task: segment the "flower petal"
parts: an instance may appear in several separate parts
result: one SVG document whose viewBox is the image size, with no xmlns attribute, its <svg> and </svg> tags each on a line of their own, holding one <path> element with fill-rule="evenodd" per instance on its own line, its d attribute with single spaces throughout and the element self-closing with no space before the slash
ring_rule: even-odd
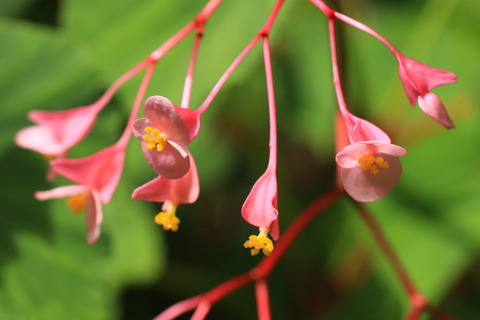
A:
<svg viewBox="0 0 480 320">
<path fill-rule="evenodd" d="M 241 213 L 243 218 L 249 223 L 260 228 L 269 229 L 271 228 L 273 222 L 278 218 L 277 199 L 277 182 L 275 172 L 268 167 L 265 172 L 256 182 L 251 190 L 242 207 Z"/>
<path fill-rule="evenodd" d="M 375 175 L 368 171 L 363 171 L 358 167 L 340 167 L 340 178 L 347 193 L 355 200 L 359 202 L 370 202 L 378 200 L 382 198 L 392 190 L 398 182 L 401 176 L 402 170 L 401 162 L 397 157 L 380 153 L 379 156 L 389 163 L 389 169 L 382 169 Z"/>
<path fill-rule="evenodd" d="M 15 138 L 15 142 L 19 147 L 32 150 L 45 155 L 55 155 L 62 154 L 65 150 L 65 145 L 60 141 L 57 138 L 54 131 L 47 127 L 41 126 L 30 126 L 21 130 L 16 134 Z"/>
<path fill-rule="evenodd" d="M 403 156 L 407 153 L 405 149 L 399 146 L 392 144 L 385 143 L 373 141 L 363 141 L 365 142 L 360 142 L 346 146 L 342 151 L 337 154 L 336 159 L 337 164 L 341 167 L 346 168 L 354 168 L 358 167 L 358 160 L 363 156 L 367 154 L 387 154 L 394 157 L 398 157 Z"/>
<path fill-rule="evenodd" d="M 45 200 L 61 198 L 67 197 L 71 196 L 85 193 L 91 191 L 88 187 L 81 185 L 67 185 L 69 186 L 64 186 L 45 191 L 39 191 L 34 194 L 36 199 L 41 201 Z"/>
<path fill-rule="evenodd" d="M 418 102 L 419 106 L 423 111 L 423 112 L 436 121 L 444 126 L 445 128 L 450 129 L 454 128 L 455 126 L 453 122 L 449 116 L 443 104 L 436 94 L 432 93 L 428 93 L 418 97 Z"/>
<path fill-rule="evenodd" d="M 93 245 L 98 239 L 100 235 L 100 231 L 101 231 L 100 227 L 103 220 L 103 214 L 100 197 L 99 193 L 95 190 L 92 190 L 91 195 L 87 202 L 86 223 L 87 227 L 87 231 L 86 240 L 88 244 Z"/>
<path fill-rule="evenodd" d="M 166 135 L 168 139 L 176 142 L 180 144 L 186 145 L 190 142 L 189 133 L 185 124 L 174 106 L 169 99 L 159 96 L 152 96 L 147 99 L 144 106 L 144 110 L 145 118 L 151 123 L 153 128 L 157 129 L 162 133 Z"/>
<path fill-rule="evenodd" d="M 385 143 L 390 143 L 391 141 L 389 137 L 385 132 L 375 125 L 368 121 L 357 117 L 351 114 L 350 113 L 350 118 L 354 123 L 353 127 L 348 126 L 347 129 L 348 130 L 351 143 L 354 143 L 362 141 L 379 141 Z"/>
<path fill-rule="evenodd" d="M 148 163 L 157 174 L 169 179 L 178 179 L 187 173 L 190 167 L 190 162 L 187 147 L 176 144 L 174 145 L 168 141 L 163 150 L 159 152 L 155 149 L 150 150 L 146 148 L 146 144 L 142 142 L 142 151 Z"/>
<path fill-rule="evenodd" d="M 177 205 L 181 203 L 191 203 L 195 202 L 199 194 L 199 183 L 197 169 L 193 157 L 190 157 L 190 169 L 185 175 L 177 179 L 170 179 L 160 176 L 135 189 L 132 195 L 132 199 L 139 199 L 147 201 L 160 202 L 164 202 L 169 201 Z"/>
<path fill-rule="evenodd" d="M 125 151 L 125 145 L 117 143 L 98 152 L 90 156 L 77 159 L 58 159 L 51 161 L 52 169 L 57 173 L 79 184 L 87 186 L 93 190 L 97 190 L 103 203 L 108 203 L 113 195 L 123 170 Z"/>
</svg>

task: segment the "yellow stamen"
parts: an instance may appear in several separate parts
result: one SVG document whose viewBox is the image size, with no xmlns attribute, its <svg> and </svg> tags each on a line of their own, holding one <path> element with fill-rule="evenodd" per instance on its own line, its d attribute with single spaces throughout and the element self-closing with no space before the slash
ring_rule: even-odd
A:
<svg viewBox="0 0 480 320">
<path fill-rule="evenodd" d="M 362 157 L 358 160 L 358 162 L 362 171 L 370 171 L 373 175 L 377 175 L 379 172 L 379 168 L 385 169 L 389 168 L 389 164 L 381 157 L 376 157 L 371 154 L 369 154 Z"/>
<path fill-rule="evenodd" d="M 151 127 L 146 127 L 144 131 L 150 135 L 143 135 L 142 139 L 148 143 L 146 147 L 150 150 L 156 149 L 159 152 L 163 150 L 167 141 L 166 135 L 161 133 L 158 129 L 155 129 Z"/>
<path fill-rule="evenodd" d="M 162 212 L 159 212 L 155 217 L 155 222 L 160 225 L 162 225 L 164 230 L 168 230 L 177 231 L 179 226 L 177 225 L 180 223 L 180 219 L 176 216 L 176 210 L 177 206 L 173 204 L 170 204 L 167 210 Z"/>
<path fill-rule="evenodd" d="M 80 214 L 85 207 L 86 205 L 87 198 L 87 194 L 82 194 L 78 195 L 75 195 L 66 200 L 67 203 L 75 214 Z"/>
<path fill-rule="evenodd" d="M 263 254 L 267 256 L 269 256 L 272 252 L 274 248 L 274 246 L 272 240 L 268 238 L 268 230 L 264 229 L 260 229 L 260 232 L 258 236 L 254 235 L 250 235 L 248 240 L 244 242 L 244 247 L 247 248 L 251 248 L 250 252 L 252 256 L 253 256 L 257 255 L 262 249 Z"/>
</svg>

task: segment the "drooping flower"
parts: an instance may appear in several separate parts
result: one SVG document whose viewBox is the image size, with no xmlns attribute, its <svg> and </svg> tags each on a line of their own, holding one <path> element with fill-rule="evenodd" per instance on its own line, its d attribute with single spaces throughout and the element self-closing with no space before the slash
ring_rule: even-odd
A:
<svg viewBox="0 0 480 320">
<path fill-rule="evenodd" d="M 133 127 L 135 137 L 142 142 L 142 147 L 143 153 L 148 163 L 157 174 L 169 179 L 177 179 L 184 175 L 188 172 L 190 165 L 188 146 L 190 139 L 189 131 L 179 114 L 177 108 L 166 98 L 159 96 L 152 96 L 147 99 L 144 106 L 144 110 L 145 118 L 135 120 Z"/>
<path fill-rule="evenodd" d="M 77 183 L 77 185 L 65 186 L 46 191 L 37 192 L 35 195 L 37 199 L 42 200 L 71 196 L 66 202 L 76 214 L 80 213 L 86 207 L 87 225 L 87 242 L 91 244 L 95 243 L 100 233 L 100 227 L 103 217 L 101 205 L 109 203 L 118 184 L 123 169 L 125 153 L 125 141 L 121 141 L 92 155 L 84 158 L 76 159 L 57 159 L 50 162 L 53 171 Z"/>
<path fill-rule="evenodd" d="M 400 179 L 402 170 L 401 161 L 397 158 L 406 154 L 406 150 L 399 146 L 392 144 L 388 135 L 379 128 L 371 123 L 365 120 L 344 112 L 342 115 L 344 119 L 350 143 L 339 152 L 336 157 L 336 161 L 339 167 L 339 176 L 341 184 L 347 193 L 355 200 L 359 202 L 371 202 L 381 199 L 393 189 Z"/>
<path fill-rule="evenodd" d="M 241 213 L 243 218 L 252 225 L 259 227 L 260 231 L 259 236 L 251 235 L 248 240 L 244 243 L 244 248 L 251 248 L 251 255 L 257 255 L 261 249 L 265 255 L 270 255 L 274 248 L 272 241 L 268 237 L 269 232 L 274 240 L 278 240 L 279 234 L 277 181 L 276 177 L 275 166 L 270 165 L 262 176 L 256 182 L 251 190 L 242 207 Z"/>
<path fill-rule="evenodd" d="M 431 67 L 397 53 L 396 56 L 399 63 L 399 72 L 400 78 L 408 98 L 412 106 L 416 106 L 417 101 L 420 108 L 430 117 L 448 129 L 454 128 L 453 122 L 450 118 L 443 104 L 437 96 L 429 90 L 441 85 L 453 83 L 458 81 L 457 76 L 452 72 Z"/>
<path fill-rule="evenodd" d="M 40 191 L 35 193 L 36 200 L 45 200 L 68 197 L 67 203 L 75 214 L 80 214 L 86 207 L 86 221 L 87 231 L 86 240 L 88 244 L 92 245 L 98 240 L 100 233 L 100 227 L 103 219 L 103 215 L 100 196 L 97 190 L 83 185 L 68 185 L 45 191 Z"/>
<path fill-rule="evenodd" d="M 180 221 L 176 215 L 176 209 L 178 205 L 183 203 L 188 204 L 196 201 L 199 194 L 199 182 L 197 169 L 193 157 L 190 157 L 190 170 L 184 175 L 177 179 L 170 179 L 160 176 L 135 189 L 132 195 L 132 199 L 137 199 L 155 202 L 164 202 L 162 209 L 155 217 L 156 223 L 163 226 L 164 230 L 168 230 L 177 231 Z"/>
<path fill-rule="evenodd" d="M 81 141 L 89 132 L 92 128 L 98 114 L 109 100 L 101 99 L 90 105 L 65 110 L 55 111 L 45 111 L 33 110 L 28 113 L 28 118 L 37 125 L 24 128 L 17 133 L 15 137 L 15 142 L 18 146 L 38 152 L 48 157 L 61 158 L 65 156 L 69 149 Z"/>
</svg>

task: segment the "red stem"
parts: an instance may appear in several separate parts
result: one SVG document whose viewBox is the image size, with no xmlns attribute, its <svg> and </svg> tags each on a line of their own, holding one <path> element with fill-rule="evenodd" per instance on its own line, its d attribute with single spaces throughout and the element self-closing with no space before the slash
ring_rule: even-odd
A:
<svg viewBox="0 0 480 320">
<path fill-rule="evenodd" d="M 198 25 L 193 47 L 189 63 L 187 74 L 185 80 L 184 88 L 182 97 L 181 106 L 183 108 L 188 108 L 190 104 L 190 99 L 192 87 L 193 77 L 198 51 L 203 35 L 203 30 L 204 24 Z"/>
<path fill-rule="evenodd" d="M 258 319 L 261 320 L 271 320 L 271 316 L 269 299 L 268 286 L 264 278 L 259 280 L 255 281 L 255 288 L 257 304 Z"/>
<path fill-rule="evenodd" d="M 171 306 L 162 312 L 161 314 L 154 318 L 154 320 L 168 320 L 173 319 L 189 311 L 193 310 L 199 305 L 202 300 L 202 296 L 196 296 L 179 302 Z"/>
<path fill-rule="evenodd" d="M 204 101 L 199 107 L 196 111 L 200 114 L 203 114 L 207 110 L 211 103 L 218 93 L 226 81 L 231 75 L 245 57 L 253 48 L 256 44 L 263 36 L 268 35 L 281 7 L 283 6 L 284 0 L 278 0 L 272 11 L 266 21 L 264 25 L 251 41 L 241 52 L 235 59 L 218 81 Z"/>
<path fill-rule="evenodd" d="M 277 153 L 277 134 L 276 111 L 276 106 L 274 88 L 273 76 L 272 71 L 270 49 L 268 35 L 265 34 L 263 38 L 263 48 L 265 69 L 267 89 L 269 109 L 270 131 L 269 145 L 270 151 L 269 158 L 269 162 L 268 166 L 270 170 L 276 171 Z"/>
</svg>

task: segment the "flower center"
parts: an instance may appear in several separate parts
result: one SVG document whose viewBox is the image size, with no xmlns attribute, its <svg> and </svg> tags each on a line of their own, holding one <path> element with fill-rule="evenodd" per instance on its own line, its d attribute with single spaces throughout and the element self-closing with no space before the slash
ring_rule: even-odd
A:
<svg viewBox="0 0 480 320">
<path fill-rule="evenodd" d="M 155 222 L 160 225 L 162 225 L 164 230 L 168 230 L 177 231 L 178 229 L 178 224 L 180 223 L 180 219 L 176 216 L 176 210 L 177 206 L 172 204 L 170 204 L 167 210 L 162 212 L 159 212 L 155 217 Z"/>
<path fill-rule="evenodd" d="M 262 249 L 263 254 L 267 256 L 269 256 L 273 250 L 274 246 L 272 240 L 268 238 L 268 230 L 262 229 L 260 229 L 260 232 L 258 236 L 254 235 L 250 235 L 248 240 L 244 242 L 244 247 L 247 248 L 251 248 L 250 252 L 252 256 L 253 256 L 257 255 Z"/>
<path fill-rule="evenodd" d="M 358 162 L 362 171 L 370 171 L 373 175 L 377 175 L 379 172 L 379 168 L 385 169 L 389 168 L 389 164 L 381 157 L 376 157 L 371 154 L 369 154 L 362 157 L 358 160 Z"/>
<path fill-rule="evenodd" d="M 76 215 L 80 214 L 85 207 L 86 206 L 87 194 L 82 194 L 78 195 L 75 195 L 67 199 L 67 204 L 72 210 Z"/>
<path fill-rule="evenodd" d="M 155 149 L 159 152 L 163 150 L 167 141 L 166 135 L 161 133 L 158 129 L 155 129 L 151 127 L 147 127 L 143 130 L 149 134 L 147 135 L 143 135 L 143 140 L 147 142 L 148 142 L 147 147 L 150 150 Z"/>
</svg>

